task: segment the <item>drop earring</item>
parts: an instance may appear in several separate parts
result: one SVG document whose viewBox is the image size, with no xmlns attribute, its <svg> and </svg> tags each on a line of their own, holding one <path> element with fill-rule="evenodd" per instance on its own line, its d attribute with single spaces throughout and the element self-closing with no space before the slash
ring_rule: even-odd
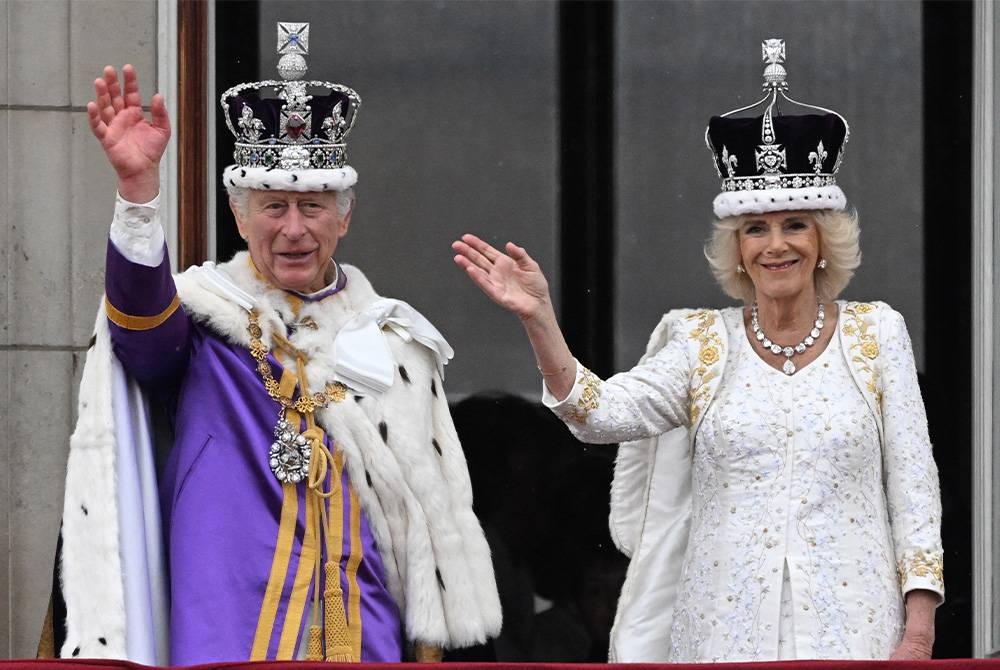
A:
<svg viewBox="0 0 1000 670">
<path fill-rule="evenodd" d="M 739 274 L 744 274 L 745 270 L 742 264 L 737 264 L 736 268 L 736 272 Z"/>
</svg>

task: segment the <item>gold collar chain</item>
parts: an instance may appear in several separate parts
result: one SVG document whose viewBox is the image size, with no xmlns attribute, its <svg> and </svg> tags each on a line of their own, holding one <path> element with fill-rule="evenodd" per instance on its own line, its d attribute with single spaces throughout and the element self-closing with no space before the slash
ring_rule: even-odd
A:
<svg viewBox="0 0 1000 670">
<path fill-rule="evenodd" d="M 346 399 L 346 387 L 339 382 L 326 384 L 325 391 L 308 394 L 302 394 L 295 400 L 279 393 L 279 385 L 273 376 L 270 364 L 267 360 L 268 349 L 261 340 L 262 332 L 256 312 L 251 312 L 249 316 L 248 332 L 251 337 L 249 351 L 257 362 L 257 369 L 262 379 L 269 396 L 281 405 L 283 409 L 293 409 L 302 414 L 309 414 L 332 403 L 338 403 Z M 295 355 L 301 355 L 299 351 L 294 351 Z"/>
<path fill-rule="evenodd" d="M 257 368 L 269 396 L 281 406 L 273 432 L 276 441 L 271 444 L 268 453 L 268 465 L 279 482 L 297 484 L 310 478 L 310 471 L 314 449 L 324 450 L 310 435 L 313 430 L 307 430 L 305 434 L 299 432 L 299 416 L 305 418 L 308 428 L 314 426 L 313 412 L 332 403 L 338 403 L 346 399 L 346 387 L 340 383 L 328 383 L 323 392 L 309 393 L 305 375 L 305 355 L 289 343 L 276 336 L 280 346 L 294 355 L 299 376 L 298 385 L 300 393 L 297 399 L 281 394 L 279 384 L 274 378 L 267 357 L 268 349 L 261 340 L 262 332 L 256 312 L 251 312 L 249 317 L 248 332 L 251 338 L 249 351 L 257 363 Z M 288 416 L 293 411 L 298 414 Z"/>
</svg>

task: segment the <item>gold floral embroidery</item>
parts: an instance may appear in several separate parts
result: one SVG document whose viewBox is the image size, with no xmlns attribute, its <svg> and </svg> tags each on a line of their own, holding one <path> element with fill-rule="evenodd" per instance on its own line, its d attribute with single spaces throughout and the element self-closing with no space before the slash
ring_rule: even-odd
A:
<svg viewBox="0 0 1000 670">
<path fill-rule="evenodd" d="M 566 416 L 580 423 L 585 423 L 590 412 L 598 409 L 600 397 L 602 380 L 586 368 L 582 368 L 580 379 L 576 382 L 583 387 L 580 397 L 574 406 L 569 408 Z"/>
<path fill-rule="evenodd" d="M 688 315 L 686 320 L 695 322 L 695 326 L 690 332 L 690 338 L 699 344 L 698 361 L 702 364 L 692 371 L 691 384 L 689 393 L 690 407 L 690 426 L 695 425 L 705 405 L 711 398 L 711 389 L 708 383 L 719 375 L 719 371 L 711 368 L 721 360 L 721 355 L 724 350 L 724 343 L 718 333 L 712 328 L 716 322 L 717 312 L 710 310 L 701 310 Z"/>
<path fill-rule="evenodd" d="M 936 585 L 943 585 L 943 560 L 940 554 L 936 552 L 929 553 L 919 550 L 914 553 L 904 557 L 898 561 L 898 572 L 901 585 L 905 583 L 906 579 L 911 576 L 922 577 L 929 577 Z"/>
<path fill-rule="evenodd" d="M 852 361 L 857 364 L 857 368 L 867 375 L 866 389 L 874 395 L 877 404 L 881 405 L 882 397 L 879 367 L 873 363 L 878 356 L 880 351 L 875 333 L 870 331 L 870 325 L 863 315 L 873 312 L 876 308 L 871 303 L 848 303 L 843 310 L 843 318 L 842 332 L 853 340 L 850 349 L 852 356 Z"/>
<path fill-rule="evenodd" d="M 719 352 L 715 347 L 707 346 L 701 348 L 699 352 L 699 359 L 701 363 L 707 366 L 713 365 L 715 363 L 719 361 Z"/>
<path fill-rule="evenodd" d="M 874 359 L 878 356 L 879 350 L 877 343 L 870 341 L 862 344 L 861 349 L 862 354 L 869 359 Z"/>
</svg>

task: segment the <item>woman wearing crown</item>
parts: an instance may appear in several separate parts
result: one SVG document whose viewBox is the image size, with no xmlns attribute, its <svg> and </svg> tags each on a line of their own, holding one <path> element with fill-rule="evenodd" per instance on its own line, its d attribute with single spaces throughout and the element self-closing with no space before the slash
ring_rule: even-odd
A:
<svg viewBox="0 0 1000 670">
<path fill-rule="evenodd" d="M 239 85 L 222 96 L 229 126 L 237 136 L 236 163 L 223 174 L 236 224 L 249 249 L 220 266 L 209 263 L 172 277 L 159 220 L 159 163 L 171 131 L 163 98 L 157 94 L 144 117 L 135 70 L 106 68 L 87 107 L 91 127 L 118 177 L 118 195 L 107 254 L 106 294 L 81 384 L 80 419 L 71 444 L 58 571 L 65 614 L 56 621 L 60 656 L 122 657 L 152 665 L 274 659 L 380 662 L 441 659 L 441 649 L 481 643 L 499 631 L 501 615 L 488 546 L 472 509 L 469 478 L 441 383 L 451 349 L 438 331 L 409 304 L 378 296 L 360 270 L 332 258 L 351 220 L 356 172 L 346 162 L 344 141 L 361 100 L 353 90 L 338 84 L 302 81 L 308 24 L 279 24 L 282 81 Z M 144 444 L 143 412 L 129 413 L 127 382 L 115 375 L 120 366 L 169 408 L 173 440 L 158 473 Z"/>
<path fill-rule="evenodd" d="M 764 75 L 769 84 L 764 115 L 750 118 L 714 117 L 706 133 L 724 188 L 713 204 L 717 219 L 705 254 L 723 290 L 745 307 L 669 312 L 652 336 L 647 354 L 634 369 L 601 380 L 573 357 L 558 326 L 544 274 L 526 250 L 510 242 L 500 251 L 470 233 L 454 243 L 455 261 L 487 296 L 520 318 L 534 351 L 543 382 L 543 401 L 586 443 L 621 443 L 612 494 L 612 532 L 632 558 L 613 635 L 612 659 L 630 661 L 748 661 L 781 659 L 930 658 L 934 637 L 934 610 L 943 597 L 939 488 L 910 343 L 902 317 L 886 304 L 837 301 L 859 263 L 858 222 L 834 180 L 849 129 L 841 116 L 818 107 L 801 116 L 777 115 L 775 103 L 786 87 L 777 55 Z M 764 55 L 784 46 L 769 40 Z"/>
</svg>

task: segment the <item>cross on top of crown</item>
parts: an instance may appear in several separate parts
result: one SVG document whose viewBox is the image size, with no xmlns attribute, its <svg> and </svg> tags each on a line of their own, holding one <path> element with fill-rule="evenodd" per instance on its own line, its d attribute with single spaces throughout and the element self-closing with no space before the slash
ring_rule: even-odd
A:
<svg viewBox="0 0 1000 670">
<path fill-rule="evenodd" d="M 292 53 L 304 55 L 308 55 L 309 27 L 309 23 L 278 22 L 277 27 L 277 54 L 287 54 Z"/>
<path fill-rule="evenodd" d="M 762 60 L 770 64 L 776 64 L 784 62 L 786 56 L 784 39 L 772 38 L 762 41 Z"/>
</svg>

